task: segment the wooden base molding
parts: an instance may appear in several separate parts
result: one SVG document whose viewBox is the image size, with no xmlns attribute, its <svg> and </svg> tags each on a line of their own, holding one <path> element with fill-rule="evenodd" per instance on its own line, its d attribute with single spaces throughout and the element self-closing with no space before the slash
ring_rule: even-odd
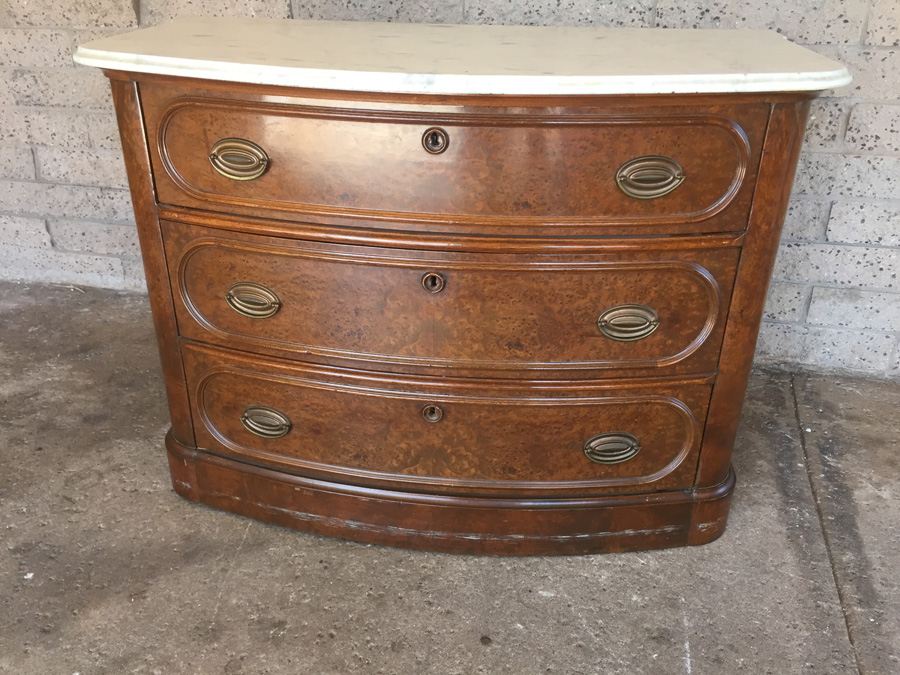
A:
<svg viewBox="0 0 900 675">
<path fill-rule="evenodd" d="M 174 490 L 186 499 L 231 512 L 302 531 L 368 543 L 455 553 L 503 555 L 570 555 L 641 550 L 706 544 L 723 534 L 736 475 L 731 469 L 721 485 L 702 489 L 578 499 L 553 499 L 471 498 L 374 489 L 297 476 L 222 457 L 180 444 L 170 433 L 165 437 Z"/>
</svg>

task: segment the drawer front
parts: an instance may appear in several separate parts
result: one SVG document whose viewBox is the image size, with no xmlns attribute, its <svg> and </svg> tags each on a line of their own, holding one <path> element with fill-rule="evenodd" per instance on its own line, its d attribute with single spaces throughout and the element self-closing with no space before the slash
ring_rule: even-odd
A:
<svg viewBox="0 0 900 675">
<path fill-rule="evenodd" d="M 689 488 L 693 480 L 697 454 L 710 391 L 709 384 L 643 383 L 639 386 L 576 387 L 570 384 L 499 384 L 488 381 L 396 377 L 268 360 L 186 344 L 183 351 L 199 445 L 204 449 L 314 477 L 366 485 L 456 493 L 537 492 L 570 496 L 595 492 Z"/>
<path fill-rule="evenodd" d="M 531 256 L 421 252 L 321 244 L 219 231 L 166 222 L 164 232 L 181 333 L 194 339 L 258 351 L 286 352 L 427 367 L 554 370 L 619 370 L 669 367 L 708 372 L 715 369 L 738 253 L 737 248 L 596 254 L 591 257 L 566 255 Z"/>
<path fill-rule="evenodd" d="M 396 110 L 343 106 L 341 101 L 319 101 L 304 105 L 179 94 L 146 84 L 143 89 L 148 122 L 154 133 L 158 196 L 163 203 L 220 210 L 267 209 L 391 221 L 444 221 L 464 227 L 549 225 L 616 226 L 667 232 L 733 231 L 744 229 L 768 110 L 766 105 L 718 106 L 705 108 L 513 109 L 467 112 L 463 106 L 426 106 Z"/>
</svg>

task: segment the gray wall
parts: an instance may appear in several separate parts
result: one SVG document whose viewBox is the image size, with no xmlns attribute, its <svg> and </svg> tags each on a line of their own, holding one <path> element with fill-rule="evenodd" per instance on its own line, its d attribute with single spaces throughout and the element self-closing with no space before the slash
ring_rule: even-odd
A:
<svg viewBox="0 0 900 675">
<path fill-rule="evenodd" d="M 647 0 L 623 3 L 574 0 L 338 0 L 57 0 L 0 0 L 0 278 L 55 282 L 140 290 L 143 286 L 128 193 L 107 84 L 99 71 L 73 66 L 70 55 L 77 43 L 101 35 L 153 24 L 178 15 L 218 14 L 337 19 L 487 23 L 578 24 L 675 27 L 768 27 L 849 65 L 856 79 L 852 86 L 816 101 L 759 344 L 758 362 L 796 364 L 900 377 L 900 282 L 897 277 L 900 237 L 900 0 L 881 0 Z"/>
</svg>

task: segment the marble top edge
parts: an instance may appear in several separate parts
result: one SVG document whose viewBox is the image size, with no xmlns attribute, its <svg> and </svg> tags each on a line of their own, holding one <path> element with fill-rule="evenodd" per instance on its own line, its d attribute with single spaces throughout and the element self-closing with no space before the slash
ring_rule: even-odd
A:
<svg viewBox="0 0 900 675">
<path fill-rule="evenodd" d="M 234 18 L 186 19 L 89 42 L 79 47 L 74 58 L 79 64 L 113 70 L 282 86 L 393 93 L 478 94 L 633 94 L 819 91 L 848 85 L 852 78 L 844 65 L 794 44 L 774 31 L 747 29 L 665 29 L 378 23 Z"/>
</svg>

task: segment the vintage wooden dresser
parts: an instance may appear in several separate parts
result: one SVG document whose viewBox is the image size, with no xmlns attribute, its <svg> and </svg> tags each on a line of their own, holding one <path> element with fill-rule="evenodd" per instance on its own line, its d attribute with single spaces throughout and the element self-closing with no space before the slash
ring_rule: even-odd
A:
<svg viewBox="0 0 900 675">
<path fill-rule="evenodd" d="M 75 54 L 79 63 L 104 68 L 112 83 L 173 424 L 166 440 L 174 490 L 190 500 L 291 527 L 370 542 L 473 553 L 568 554 L 707 543 L 723 533 L 735 477 L 729 462 L 771 269 L 812 95 L 850 81 L 844 67 L 768 32 L 492 27 L 192 19 L 88 43 Z"/>
</svg>

